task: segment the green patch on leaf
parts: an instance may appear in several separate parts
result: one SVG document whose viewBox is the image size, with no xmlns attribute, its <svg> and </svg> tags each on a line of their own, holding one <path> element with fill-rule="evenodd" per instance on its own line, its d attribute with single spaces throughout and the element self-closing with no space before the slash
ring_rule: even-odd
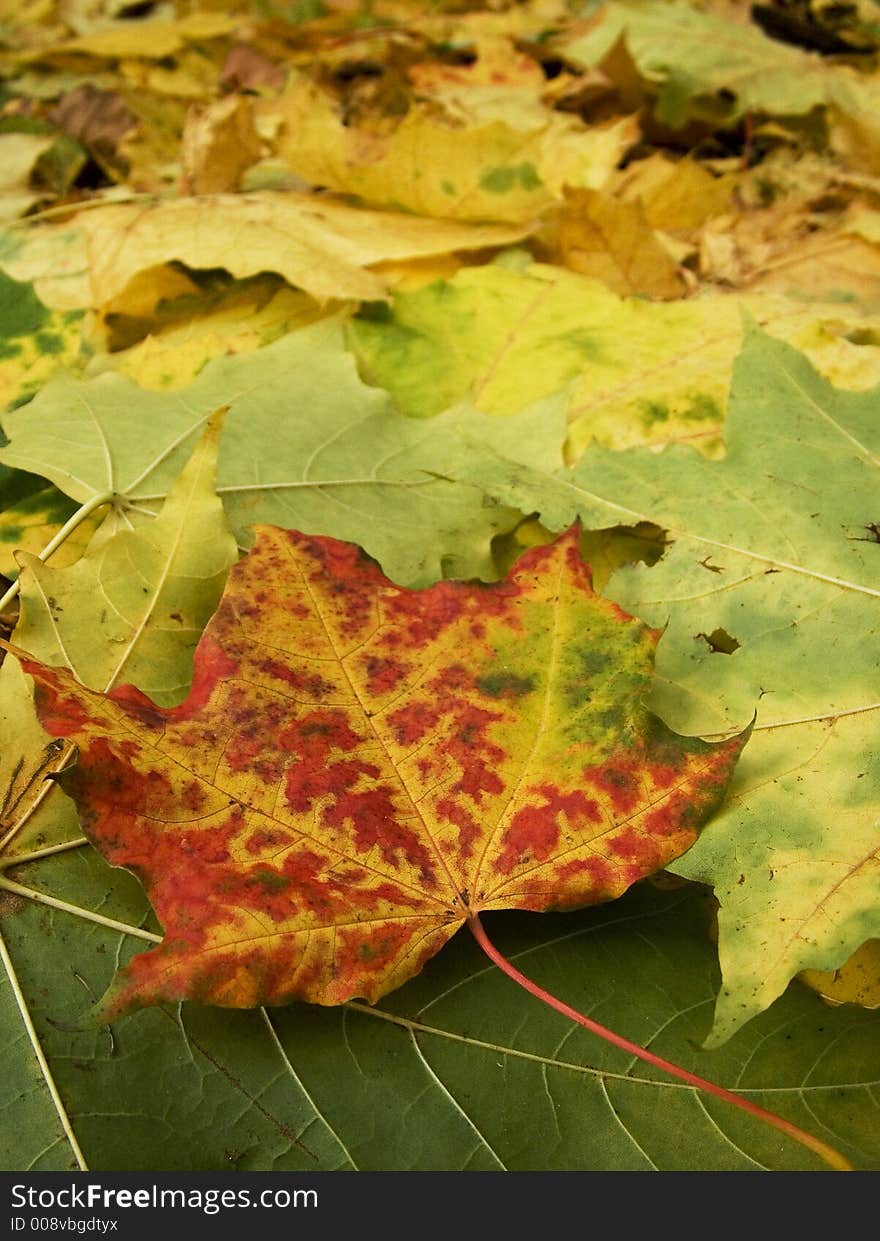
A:
<svg viewBox="0 0 880 1241">
<path fill-rule="evenodd" d="M 477 680 L 477 685 L 481 692 L 491 698 L 512 697 L 519 697 L 532 691 L 535 687 L 535 676 L 523 676 L 510 672 L 502 671 L 485 675 Z"/>
<path fill-rule="evenodd" d="M 492 193 L 508 193 L 515 188 L 519 187 L 525 190 L 537 190 L 544 184 L 533 163 L 527 161 L 516 165 L 507 165 L 497 166 L 487 170 L 480 179 L 480 187 Z"/>
<path fill-rule="evenodd" d="M 31 284 L 14 280 L 4 272 L 0 272 L 0 338 L 5 340 L 33 335 L 39 332 L 49 318 L 50 313 L 34 292 Z"/>
<path fill-rule="evenodd" d="M 44 355 L 58 355 L 62 353 L 64 349 L 64 342 L 62 337 L 56 333 L 42 331 L 35 334 L 34 339 L 38 352 Z"/>
</svg>

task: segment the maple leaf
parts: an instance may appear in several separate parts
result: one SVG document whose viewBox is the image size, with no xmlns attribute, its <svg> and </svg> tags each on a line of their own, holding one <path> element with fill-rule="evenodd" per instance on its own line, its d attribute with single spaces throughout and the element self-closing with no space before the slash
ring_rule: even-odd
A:
<svg viewBox="0 0 880 1241">
<path fill-rule="evenodd" d="M 191 998 L 233 1008 L 298 999 L 336 1005 L 358 995 L 374 1001 L 418 971 L 472 914 L 488 909 L 562 910 L 611 899 L 688 848 L 722 796 L 747 734 L 717 745 L 676 735 L 643 707 L 657 634 L 593 593 L 574 527 L 551 545 L 526 552 L 505 581 L 490 586 L 446 582 L 416 593 L 396 587 L 352 544 L 261 526 L 251 554 L 233 570 L 223 599 L 197 650 L 192 693 L 183 705 L 162 710 L 128 686 L 105 697 L 84 688 L 63 670 L 23 661 L 36 680 L 38 709 L 44 728 L 78 745 L 80 760 L 68 783 L 88 835 L 109 860 L 142 876 L 165 932 L 164 942 L 125 968 L 104 1002 L 107 1017 L 145 1003 Z"/>
<path fill-rule="evenodd" d="M 179 472 L 209 410 L 229 403 L 217 488 L 237 534 L 265 522 L 359 543 L 399 585 L 428 586 L 441 577 L 493 577 L 515 552 L 574 520 L 632 523 L 583 534 L 580 551 L 620 606 L 665 629 L 644 703 L 681 734 L 728 735 L 758 707 L 757 728 L 708 832 L 669 868 L 712 886 L 721 902 L 719 950 L 706 935 L 707 889 L 648 885 L 580 913 L 473 915 L 534 980 L 657 1051 L 781 1109 L 793 1123 L 810 1116 L 862 1167 L 876 1167 L 876 1015 L 826 1007 L 797 985 L 766 1006 L 794 970 L 834 1000 L 872 1004 L 876 938 L 833 974 L 817 971 L 876 931 L 876 625 L 872 564 L 878 524 L 869 483 L 835 456 L 835 497 L 825 455 L 804 465 L 822 425 L 772 441 L 791 376 L 826 419 L 840 412 L 816 378 L 767 348 L 734 393 L 727 458 L 711 467 L 693 455 L 608 453 L 571 468 L 592 440 L 613 448 L 686 440 L 718 455 L 743 306 L 836 384 L 863 390 L 880 379 L 876 323 L 880 85 L 869 67 L 792 50 L 804 21 L 758 4 L 611 3 L 577 15 L 561 0 L 478 9 L 405 0 L 232 3 L 223 14 L 81 1 L 7 4 L 4 11 L 3 234 L 0 238 L 0 394 L 11 439 L 0 472 L 0 571 L 10 578 L 24 562 L 16 643 L 105 693 L 124 676 L 152 696 L 162 719 L 186 691 L 192 645 L 212 604 L 203 596 L 178 672 L 165 678 L 148 615 L 180 625 L 181 559 L 150 514 L 186 480 Z M 113 1031 L 79 1028 L 83 1004 L 157 927 L 135 878 L 84 847 L 73 806 L 54 780 L 71 748 L 36 727 L 31 680 L 10 657 L 0 671 L 0 1038 L 8 1071 L 0 1088 L 2 1160 L 19 1168 L 158 1167 L 799 1168 L 804 1155 L 714 1099 L 657 1081 L 646 1050 L 597 1044 L 544 1005 L 523 1006 L 463 934 L 422 975 L 378 1005 L 232 1012 L 193 1005 L 144 1012 L 114 1045 Z M 756 513 L 794 545 L 789 567 L 758 572 L 746 556 L 703 554 L 700 537 L 758 553 Z M 713 1041 L 750 1016 L 718 1052 L 705 1050 L 719 954 L 725 975 Z M 71 572 L 95 530 L 85 510 L 112 491 L 112 515 Z M 856 576 L 835 521 L 852 512 L 847 551 L 865 554 Z M 205 547 L 191 584 L 225 546 L 201 530 Z M 744 440 L 754 440 L 751 470 L 731 471 Z M 344 316 L 365 384 L 341 347 Z M 488 501 L 505 495 L 546 523 Z M 332 322 L 321 300 L 353 299 Z M 136 550 L 143 585 L 119 566 Z M 119 659 L 135 633 L 139 659 Z"/>
<path fill-rule="evenodd" d="M 545 107 L 520 114 L 518 108 L 505 107 L 500 115 L 466 114 L 469 122 L 437 114 L 437 109 L 416 103 L 387 140 L 345 124 L 327 94 L 304 79 L 294 78 L 284 94 L 267 108 L 267 116 L 276 116 L 282 123 L 276 145 L 279 157 L 310 184 L 325 186 L 381 206 L 392 206 L 429 217 L 524 224 L 534 220 L 561 192 L 561 180 L 576 186 L 601 187 L 636 134 L 628 117 L 607 127 L 588 127 L 572 116 L 566 117 Z"/>
<path fill-rule="evenodd" d="M 665 554 L 653 567 L 631 566 L 614 575 L 608 589 L 620 605 L 665 628 L 652 702 L 676 727 L 711 735 L 738 728 L 759 703 L 755 735 L 724 810 L 693 852 L 674 867 L 690 879 L 712 884 L 721 901 L 719 950 L 724 976 L 713 1039 L 718 1042 L 775 999 L 800 969 L 833 969 L 877 932 L 878 786 L 876 722 L 880 693 L 874 645 L 880 583 L 876 551 L 877 392 L 839 391 L 813 369 L 802 354 L 751 325 L 735 366 L 723 461 L 708 461 L 683 444 L 658 454 L 642 448 L 616 453 L 595 445 L 573 469 L 561 465 L 563 431 L 558 410 L 554 427 L 541 407 L 517 418 L 479 421 L 471 410 L 451 411 L 446 421 L 460 426 L 461 448 L 446 464 L 451 478 L 477 478 L 497 499 L 536 511 L 552 531 L 577 520 L 597 526 L 653 520 L 671 535 Z M 554 441 L 559 465 L 546 467 Z"/>
<path fill-rule="evenodd" d="M 100 308 L 113 301 L 117 310 L 131 281 L 146 270 L 177 259 L 195 269 L 225 268 L 240 278 L 274 270 L 318 300 L 353 298 L 378 301 L 387 295 L 386 282 L 368 268 L 380 263 L 504 245 L 522 238 L 529 229 L 519 226 L 466 224 L 461 222 L 425 220 L 398 212 L 367 212 L 338 201 L 290 191 L 243 194 L 201 194 L 197 197 L 163 201 L 151 207 L 135 204 L 107 204 L 98 212 L 83 213 L 76 223 L 88 237 L 88 257 L 93 304 Z"/>
<path fill-rule="evenodd" d="M 190 686 L 192 654 L 204 626 L 219 602 L 229 566 L 237 559 L 237 546 L 226 526 L 222 505 L 213 488 L 223 411 L 210 419 L 186 466 L 175 483 L 158 516 L 133 529 L 120 529 L 110 537 L 102 536 L 75 563 L 64 569 L 47 565 L 36 556 L 19 552 L 21 568 L 21 617 L 14 634 L 15 643 L 46 662 L 66 664 L 84 684 L 105 690 L 117 682 L 132 683 L 165 705 L 181 701 Z"/>
<path fill-rule="evenodd" d="M 568 459 L 577 459 L 592 440 L 617 448 L 646 443 L 695 442 L 705 449 L 718 448 L 734 359 L 741 345 L 743 308 L 763 325 L 805 351 L 828 378 L 857 388 L 880 381 L 880 352 L 872 344 L 871 317 L 854 307 L 806 302 L 769 293 L 705 297 L 659 305 L 640 298 L 621 298 L 600 282 L 551 265 L 534 263 L 519 271 L 495 264 L 461 270 L 453 279 L 395 295 L 391 309 L 367 308 L 348 325 L 349 336 L 364 373 L 391 393 L 399 409 L 412 416 L 434 416 L 463 400 L 490 414 L 518 414 L 526 405 L 567 389 Z M 846 320 L 845 335 L 834 330 Z"/>
<path fill-rule="evenodd" d="M 431 476 L 438 455 L 430 427 L 397 414 L 386 394 L 364 384 L 356 375 L 352 357 L 343 350 L 339 321 L 329 319 L 291 333 L 253 354 L 212 358 L 189 387 L 173 393 L 147 391 L 111 371 L 87 380 L 60 370 L 27 407 L 5 414 L 2 424 L 11 441 L 0 453 L 4 464 L 39 473 L 84 502 L 109 489 L 118 497 L 120 511 L 130 507 L 134 521 L 167 493 L 207 416 L 221 405 L 230 406 L 220 447 L 218 490 L 236 533 L 265 521 L 361 541 L 395 579 L 418 586 L 444 575 L 491 576 L 491 537 L 516 523 L 517 512 L 487 505 L 482 491 Z"/>
<path fill-rule="evenodd" d="M 566 206 L 559 220 L 559 245 L 565 265 L 575 271 L 601 280 L 614 292 L 622 294 L 642 294 L 662 299 L 671 299 L 683 295 L 685 286 L 673 260 L 647 223 L 640 205 L 622 202 L 597 191 L 582 190 L 566 192 Z"/>
<path fill-rule="evenodd" d="M 691 114 L 704 115 L 714 120 L 740 117 L 749 108 L 777 115 L 801 115 L 826 102 L 833 74 L 818 55 L 795 49 L 770 38 L 750 24 L 740 24 L 724 16 L 696 9 L 686 3 L 667 3 L 662 0 L 616 0 L 601 7 L 596 26 L 585 35 L 564 46 L 565 55 L 577 63 L 598 64 L 622 33 L 642 77 L 658 91 L 657 111 L 662 120 L 680 127 Z"/>
</svg>

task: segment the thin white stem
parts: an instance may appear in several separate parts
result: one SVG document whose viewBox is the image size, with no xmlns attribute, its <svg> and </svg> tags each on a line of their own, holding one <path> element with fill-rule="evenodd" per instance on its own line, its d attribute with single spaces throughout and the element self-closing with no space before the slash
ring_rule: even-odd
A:
<svg viewBox="0 0 880 1241">
<path fill-rule="evenodd" d="M 22 885 L 0 874 L 0 890 L 5 890 L 14 894 L 119 932 L 132 935 L 152 943 L 161 943 L 162 937 L 114 919 L 87 910 L 60 899 Z"/>
<path fill-rule="evenodd" d="M 555 479 L 579 497 L 584 497 L 637 521 L 650 522 L 661 525 L 668 533 L 681 539 L 690 539 L 697 543 L 746 557 L 776 569 L 784 569 L 803 576 L 880 599 L 880 590 L 824 573 L 747 548 L 717 540 L 695 532 L 677 527 L 666 521 L 662 514 L 645 514 L 608 500 L 602 495 L 588 491 L 577 483 L 562 479 Z"/>
<path fill-rule="evenodd" d="M 78 848 L 88 844 L 87 838 L 79 837 L 72 840 L 35 850 L 15 855 L 8 855 L 0 857 L 0 871 L 10 867 L 31 862 Z"/>
<path fill-rule="evenodd" d="M 0 871 L 5 870 L 10 866 L 24 866 L 25 862 L 38 861 L 42 858 L 53 858 L 56 854 L 69 853 L 71 849 L 82 849 L 82 846 L 89 844 L 85 836 L 77 836 L 76 840 L 65 840 L 59 845 L 46 845 L 46 849 L 31 849 L 29 853 L 15 854 L 6 854 L 5 858 L 0 858 Z"/>
<path fill-rule="evenodd" d="M 431 477 L 426 473 L 425 480 L 408 480 L 384 479 L 373 477 L 360 477 L 345 479 L 323 479 L 268 482 L 264 483 L 219 485 L 216 489 L 218 495 L 242 493 L 248 494 L 306 489 L 310 490 L 332 487 L 375 486 L 394 488 L 405 488 L 424 487 Z M 167 493 L 154 493 L 131 496 L 130 504 L 161 501 L 166 498 Z"/>
<path fill-rule="evenodd" d="M 0 954 L 26 1031 L 57 1114 L 80 1170 L 88 1171 L 88 1165 L 73 1130 L 71 1122 L 59 1092 L 35 1028 L 4 940 L 0 933 Z"/>
<path fill-rule="evenodd" d="M 758 724 L 754 726 L 753 731 L 769 730 L 790 727 L 810 723 L 837 719 L 873 711 L 880 710 L 880 701 L 853 708 L 844 709 Z M 739 729 L 734 728 L 700 735 L 708 739 L 725 738 L 738 734 Z"/>
</svg>

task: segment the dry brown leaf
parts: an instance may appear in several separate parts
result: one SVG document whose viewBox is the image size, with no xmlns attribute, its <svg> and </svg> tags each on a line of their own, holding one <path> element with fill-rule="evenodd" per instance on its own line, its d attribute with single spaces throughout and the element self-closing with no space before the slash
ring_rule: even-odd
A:
<svg viewBox="0 0 880 1241">
<path fill-rule="evenodd" d="M 717 178 L 694 159 L 686 158 L 676 162 L 659 152 L 646 159 L 633 162 L 609 181 L 606 191 L 628 202 L 640 202 L 646 222 L 653 228 L 677 234 L 697 228 L 714 216 L 728 213 L 731 209 L 731 198 L 738 179 L 737 174 L 727 173 Z"/>
<path fill-rule="evenodd" d="M 101 163 L 115 160 L 120 142 L 137 124 L 137 119 L 120 94 L 111 91 L 99 90 L 85 82 L 73 90 L 65 93 L 48 115 L 53 124 L 88 150 Z"/>
<path fill-rule="evenodd" d="M 829 300 L 835 297 L 857 298 L 868 305 L 880 305 L 880 247 L 845 232 L 815 234 L 789 248 L 788 252 L 765 264 L 748 282 L 748 288 L 794 293 L 803 293 L 818 300 Z"/>
<path fill-rule="evenodd" d="M 559 244 L 563 262 L 571 270 L 602 280 L 605 285 L 619 295 L 643 295 L 665 300 L 682 296 L 687 289 L 674 261 L 647 222 L 640 202 L 623 202 L 595 190 L 565 190 L 565 206 L 559 218 Z"/>
<path fill-rule="evenodd" d="M 181 147 L 181 186 L 188 194 L 204 194 L 221 193 L 239 188 L 243 173 L 260 159 L 262 145 L 254 127 L 252 101 L 246 97 L 231 95 L 202 109 L 190 109 L 184 128 Z"/>
<path fill-rule="evenodd" d="M 242 89 L 257 90 L 264 88 L 279 90 L 283 87 L 286 79 L 286 71 L 258 50 L 246 44 L 236 44 L 227 55 L 220 72 L 220 86 L 227 90 L 238 90 Z"/>
<path fill-rule="evenodd" d="M 700 234 L 700 275 L 705 279 L 744 289 L 780 291 L 828 301 L 842 296 L 869 304 L 880 303 L 880 247 L 859 231 L 857 214 L 825 228 L 816 228 L 816 217 L 789 200 L 778 207 L 712 219 Z"/>
</svg>

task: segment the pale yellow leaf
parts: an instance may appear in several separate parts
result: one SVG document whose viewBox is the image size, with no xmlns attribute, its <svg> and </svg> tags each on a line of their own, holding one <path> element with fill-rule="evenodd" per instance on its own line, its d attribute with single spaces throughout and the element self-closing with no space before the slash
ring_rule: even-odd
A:
<svg viewBox="0 0 880 1241">
<path fill-rule="evenodd" d="M 161 60 L 176 53 L 188 43 L 214 39 L 233 32 L 242 19 L 220 12 L 196 12 L 176 22 L 165 21 L 121 22 L 115 27 L 82 37 L 68 40 L 40 51 L 40 57 L 61 53 L 79 52 L 99 58 L 122 59 L 131 57 Z"/>
<path fill-rule="evenodd" d="M 363 211 L 325 198 L 295 193 L 258 192 L 165 201 L 154 205 L 120 204 L 79 215 L 77 222 L 87 235 L 93 305 L 122 307 L 119 299 L 138 272 L 176 260 L 193 269 L 224 268 L 239 279 L 272 270 L 318 300 L 355 298 L 374 300 L 386 297 L 386 283 L 368 268 L 376 263 L 505 245 L 522 238 L 528 230 L 520 227 L 476 226 L 448 221 L 425 220 L 401 214 Z"/>
<path fill-rule="evenodd" d="M 605 190 L 628 202 L 640 202 L 647 222 L 652 228 L 675 232 L 697 228 L 712 217 L 730 211 L 732 193 L 739 179 L 736 173 L 727 173 L 716 177 L 694 159 L 686 158 L 676 162 L 661 153 L 655 153 L 647 159 L 636 161 L 612 177 Z"/>
<path fill-rule="evenodd" d="M 851 957 L 836 969 L 831 971 L 805 970 L 798 975 L 800 980 L 817 992 L 831 1005 L 851 1003 L 870 1009 L 880 1008 L 880 939 L 871 939 L 862 944 Z"/>
<path fill-rule="evenodd" d="M 424 105 L 415 105 L 390 136 L 345 125 L 330 97 L 313 84 L 296 77 L 279 99 L 262 108 L 263 133 L 273 117 L 282 119 L 275 142 L 278 155 L 310 184 L 353 194 L 372 204 L 401 208 L 422 215 L 464 220 L 525 223 L 535 218 L 562 193 L 563 184 L 595 188 L 602 185 L 637 132 L 631 117 L 603 126 L 587 127 L 578 117 L 561 115 L 539 105 L 535 114 L 530 104 L 524 115 L 507 109 L 507 119 L 482 119 L 464 114 L 450 116 Z"/>
</svg>

